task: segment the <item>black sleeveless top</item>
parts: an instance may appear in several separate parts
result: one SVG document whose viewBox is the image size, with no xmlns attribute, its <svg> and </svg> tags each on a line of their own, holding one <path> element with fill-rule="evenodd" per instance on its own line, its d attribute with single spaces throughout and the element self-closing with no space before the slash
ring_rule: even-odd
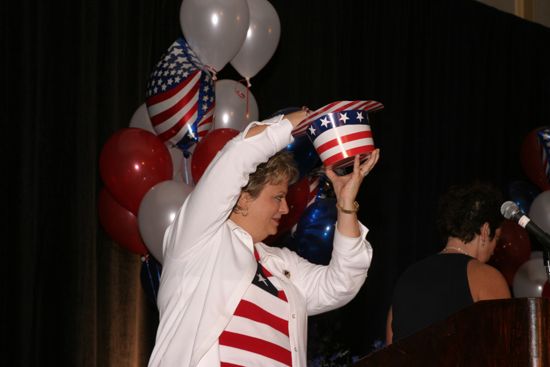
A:
<svg viewBox="0 0 550 367">
<path fill-rule="evenodd" d="M 442 320 L 473 303 L 467 276 L 467 263 L 473 259 L 465 254 L 441 254 L 433 255 L 414 264 L 403 273 L 395 286 L 392 304 L 393 319 L 392 323 L 393 337 L 394 341 L 414 333 L 438 321 Z"/>
</svg>

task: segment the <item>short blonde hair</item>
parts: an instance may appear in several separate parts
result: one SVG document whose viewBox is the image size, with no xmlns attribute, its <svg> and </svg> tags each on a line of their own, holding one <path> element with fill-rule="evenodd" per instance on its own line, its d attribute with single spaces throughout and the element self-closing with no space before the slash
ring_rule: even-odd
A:
<svg viewBox="0 0 550 367">
<path fill-rule="evenodd" d="M 242 188 L 242 192 L 248 193 L 251 197 L 256 198 L 267 183 L 274 184 L 278 184 L 286 180 L 288 180 L 289 185 L 297 181 L 299 173 L 294 160 L 292 153 L 285 151 L 280 151 L 274 155 L 266 162 L 259 165 L 254 173 L 250 174 L 248 183 Z"/>
</svg>

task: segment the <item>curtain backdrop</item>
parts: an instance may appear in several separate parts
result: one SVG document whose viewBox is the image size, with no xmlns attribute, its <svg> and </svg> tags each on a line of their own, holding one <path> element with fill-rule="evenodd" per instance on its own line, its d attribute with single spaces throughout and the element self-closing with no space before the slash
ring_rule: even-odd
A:
<svg viewBox="0 0 550 367">
<path fill-rule="evenodd" d="M 386 109 L 371 116 L 375 143 L 381 148 L 381 162 L 367 179 L 360 195 L 362 221 L 368 226 L 375 255 L 366 283 L 357 298 L 338 313 L 339 326 L 331 331 L 332 339 L 365 355 L 384 334 L 385 318 L 394 282 L 406 266 L 442 247 L 434 229 L 436 199 L 449 185 L 478 178 L 494 182 L 504 190 L 512 180 L 526 180 L 519 162 L 520 146 L 525 135 L 534 128 L 550 124 L 550 30 L 469 0 L 400 1 L 396 0 L 361 0 L 334 2 L 272 0 L 281 20 L 281 38 L 276 54 L 251 82 L 262 118 L 284 107 L 307 105 L 313 109 L 338 99 L 375 99 L 384 103 Z M 146 300 L 139 279 L 141 259 L 112 242 L 97 222 L 97 198 L 102 185 L 98 172 L 98 157 L 105 142 L 116 130 L 127 127 L 134 111 L 143 103 L 148 75 L 160 55 L 179 35 L 178 0 L 79 0 L 48 2 L 24 0 L 2 3 L 2 64 L 4 127 L 5 182 L 6 238 L 2 247 L 2 341 L 6 366 L 56 365 L 61 366 L 144 366 L 153 345 L 157 319 L 156 308 Z M 219 78 L 241 79 L 229 66 L 220 73 Z"/>
</svg>

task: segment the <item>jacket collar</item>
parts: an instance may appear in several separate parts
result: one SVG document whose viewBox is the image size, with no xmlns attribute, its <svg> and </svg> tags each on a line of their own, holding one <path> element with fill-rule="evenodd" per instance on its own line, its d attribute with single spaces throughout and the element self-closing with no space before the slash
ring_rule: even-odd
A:
<svg viewBox="0 0 550 367">
<path fill-rule="evenodd" d="M 253 253 L 254 244 L 251 235 L 241 227 L 234 222 L 230 219 L 227 219 L 227 224 L 230 230 L 238 237 L 251 253 Z"/>
<path fill-rule="evenodd" d="M 241 240 L 250 251 L 252 254 L 254 246 L 252 238 L 249 233 L 230 219 L 227 219 L 227 224 L 232 232 Z M 258 242 L 255 246 L 261 258 L 272 256 L 276 250 L 262 242 Z"/>
</svg>

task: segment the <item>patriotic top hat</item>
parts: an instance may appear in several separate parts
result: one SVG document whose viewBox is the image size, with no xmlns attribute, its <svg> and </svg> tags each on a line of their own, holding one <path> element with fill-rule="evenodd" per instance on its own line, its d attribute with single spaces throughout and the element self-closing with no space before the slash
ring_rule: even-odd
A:
<svg viewBox="0 0 550 367">
<path fill-rule="evenodd" d="M 353 165 L 353 159 L 354 155 L 360 155 L 361 160 L 365 159 L 375 148 L 369 123 L 368 112 L 373 112 L 383 109 L 383 105 L 376 101 L 366 100 L 364 101 L 339 101 L 331 103 L 313 112 L 293 130 L 293 136 L 299 136 L 306 133 L 312 142 L 324 165 L 336 168 L 341 168 Z"/>
</svg>

